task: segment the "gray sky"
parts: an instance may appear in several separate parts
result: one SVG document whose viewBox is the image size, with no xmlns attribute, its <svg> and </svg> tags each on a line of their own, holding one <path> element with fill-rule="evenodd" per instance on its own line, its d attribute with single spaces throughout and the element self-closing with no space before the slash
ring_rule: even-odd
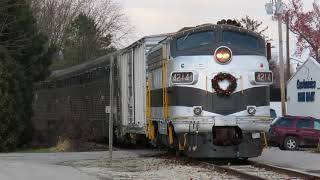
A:
<svg viewBox="0 0 320 180">
<path fill-rule="evenodd" d="M 219 20 L 224 19 L 231 19 L 244 17 L 245 15 L 249 15 L 250 17 L 263 22 L 265 26 L 269 27 L 266 34 L 275 41 L 271 42 L 277 46 L 278 44 L 278 29 L 277 22 L 272 21 L 270 16 L 266 14 L 264 5 L 271 0 L 117 0 L 123 6 L 124 10 L 129 17 L 132 24 L 135 28 L 135 40 L 147 35 L 158 34 L 169 32 L 174 32 L 185 26 L 192 26 L 207 23 L 215 23 Z M 306 9 L 310 9 L 311 5 L 314 0 L 303 0 Z M 295 41 L 293 36 L 291 39 Z M 288 2 L 287 0 L 283 2 Z"/>
</svg>

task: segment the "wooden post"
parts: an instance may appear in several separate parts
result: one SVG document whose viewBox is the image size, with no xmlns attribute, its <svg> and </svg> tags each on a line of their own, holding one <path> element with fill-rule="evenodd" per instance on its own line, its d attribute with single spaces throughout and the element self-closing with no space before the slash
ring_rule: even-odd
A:
<svg viewBox="0 0 320 180">
<path fill-rule="evenodd" d="M 112 159 L 113 143 L 113 114 L 114 110 L 113 103 L 113 88 L 114 84 L 113 79 L 113 67 L 114 69 L 113 62 L 113 57 L 111 57 L 110 66 L 110 75 L 109 79 L 110 101 L 110 105 L 109 122 L 109 147 L 110 163 Z"/>
<path fill-rule="evenodd" d="M 284 73 L 284 67 L 283 52 L 283 48 L 282 31 L 282 23 L 281 18 L 279 18 L 278 21 L 279 39 L 279 54 L 280 72 L 280 83 L 281 99 L 282 115 L 285 116 L 286 114 L 286 103 L 285 90 Z M 281 12 L 277 9 L 277 12 L 280 17 L 281 14 Z M 280 4 L 283 2 L 280 0 L 278 0 L 278 3 Z M 278 8 L 282 8 L 280 7 L 276 7 Z"/>
<path fill-rule="evenodd" d="M 286 48 L 287 64 L 287 70 L 286 68 L 287 72 L 286 71 L 287 76 L 286 80 L 287 82 L 290 78 L 291 73 L 290 70 L 290 45 L 289 32 L 290 34 L 289 29 L 289 17 L 290 19 L 288 12 L 286 14 Z"/>
</svg>

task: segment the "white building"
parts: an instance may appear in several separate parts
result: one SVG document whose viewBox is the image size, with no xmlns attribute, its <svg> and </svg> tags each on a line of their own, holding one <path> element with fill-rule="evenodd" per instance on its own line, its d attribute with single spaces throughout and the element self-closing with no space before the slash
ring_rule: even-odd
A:
<svg viewBox="0 0 320 180">
<path fill-rule="evenodd" d="M 320 118 L 320 64 L 316 61 L 312 59 L 309 59 L 302 65 L 288 82 L 287 85 L 287 107 L 288 115 L 299 116 L 310 116 L 316 118 Z"/>
</svg>

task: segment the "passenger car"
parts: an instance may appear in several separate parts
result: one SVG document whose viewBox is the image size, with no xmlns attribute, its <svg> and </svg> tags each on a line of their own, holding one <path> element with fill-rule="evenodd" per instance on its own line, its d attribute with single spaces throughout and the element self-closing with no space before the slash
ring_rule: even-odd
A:
<svg viewBox="0 0 320 180">
<path fill-rule="evenodd" d="M 271 124 L 269 131 L 269 143 L 274 144 L 280 147 L 280 149 L 291 150 L 295 150 L 299 147 L 306 147 L 317 146 L 320 140 L 320 120 L 310 117 L 288 116 L 280 117 L 275 119 Z"/>
</svg>

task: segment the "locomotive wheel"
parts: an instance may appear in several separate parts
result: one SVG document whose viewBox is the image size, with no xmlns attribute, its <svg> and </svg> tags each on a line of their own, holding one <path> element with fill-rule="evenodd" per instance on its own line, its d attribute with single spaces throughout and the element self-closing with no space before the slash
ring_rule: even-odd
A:
<svg viewBox="0 0 320 180">
<path fill-rule="evenodd" d="M 163 137 L 164 136 L 159 133 L 157 133 L 156 140 L 155 139 L 156 146 L 157 146 L 159 150 L 166 148 L 165 144 L 164 146 L 162 139 Z"/>
<path fill-rule="evenodd" d="M 175 149 L 175 156 L 178 158 L 180 158 L 182 154 L 182 153 L 179 149 Z"/>
<path fill-rule="evenodd" d="M 238 159 L 241 160 L 239 161 L 246 162 L 248 159 L 248 157 L 243 157 Z"/>
<path fill-rule="evenodd" d="M 177 134 L 175 134 L 174 137 L 174 143 L 175 155 L 178 159 L 179 158 L 182 156 L 182 152 L 184 151 L 180 150 L 179 145 L 179 139 Z"/>
</svg>

